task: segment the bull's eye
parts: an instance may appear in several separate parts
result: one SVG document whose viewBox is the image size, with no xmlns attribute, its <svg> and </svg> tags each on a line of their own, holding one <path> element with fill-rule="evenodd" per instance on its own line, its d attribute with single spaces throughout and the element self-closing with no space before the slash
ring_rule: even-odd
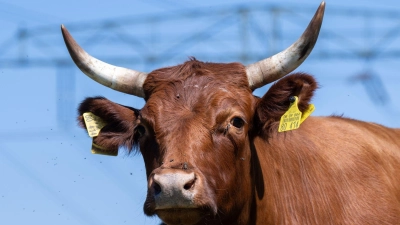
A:
<svg viewBox="0 0 400 225">
<path fill-rule="evenodd" d="M 245 122 L 243 121 L 244 120 L 238 117 L 234 117 L 231 121 L 231 123 L 234 127 L 238 128 L 242 128 L 243 127 Z"/>
<path fill-rule="evenodd" d="M 135 133 L 140 137 L 144 136 L 146 131 L 144 127 L 145 126 L 139 125 L 135 128 Z"/>
</svg>

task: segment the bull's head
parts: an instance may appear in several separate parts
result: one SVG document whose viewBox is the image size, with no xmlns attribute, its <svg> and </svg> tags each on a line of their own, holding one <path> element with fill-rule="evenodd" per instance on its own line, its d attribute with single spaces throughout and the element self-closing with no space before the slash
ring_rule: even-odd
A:
<svg viewBox="0 0 400 225">
<path fill-rule="evenodd" d="M 80 115 L 88 111 L 102 118 L 107 124 L 93 142 L 105 149 L 113 149 L 124 146 L 130 151 L 138 148 L 144 159 L 148 181 L 148 193 L 143 211 L 148 215 L 157 215 L 167 224 L 214 224 L 214 220 L 221 224 L 233 224 L 248 221 L 253 202 L 255 175 L 254 144 L 252 140 L 263 129 L 269 129 L 279 118 L 283 111 L 278 106 L 289 105 L 289 96 L 299 95 L 301 111 L 306 108 L 312 92 L 316 85 L 311 77 L 300 74 L 280 81 L 274 86 L 285 86 L 284 90 L 277 91 L 274 87 L 261 99 L 254 96 L 251 91 L 277 80 L 295 69 L 306 59 L 316 42 L 324 13 L 324 3 L 322 3 L 304 33 L 295 43 L 285 50 L 271 57 L 247 66 L 237 63 L 224 64 L 216 63 L 205 63 L 192 59 L 181 65 L 156 70 L 150 73 L 145 73 L 110 65 L 92 57 L 76 43 L 63 25 L 62 30 L 65 42 L 72 58 L 78 67 L 89 77 L 102 84 L 118 91 L 142 97 L 146 100 L 145 106 L 140 110 L 120 105 L 99 97 L 86 99 L 79 108 Z M 302 95 L 301 91 L 305 86 L 312 87 L 306 95 Z M 84 120 L 79 116 L 80 125 L 85 126 Z"/>
</svg>

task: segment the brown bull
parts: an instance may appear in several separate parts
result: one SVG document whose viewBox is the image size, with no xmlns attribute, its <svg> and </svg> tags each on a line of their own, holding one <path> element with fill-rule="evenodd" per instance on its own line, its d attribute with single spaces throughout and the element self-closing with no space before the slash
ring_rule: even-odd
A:
<svg viewBox="0 0 400 225">
<path fill-rule="evenodd" d="M 284 76 L 297 67 L 308 55 L 316 42 L 325 6 L 323 2 L 310 24 L 300 39 L 285 51 L 246 67 L 238 63 L 223 64 L 219 63 L 205 63 L 192 59 L 181 65 L 156 70 L 148 74 L 110 65 L 93 58 L 77 45 L 66 29 L 62 28 L 67 47 L 74 61 L 83 72 L 95 80 L 116 90 L 145 98 L 146 105 L 140 110 L 117 104 L 101 97 L 88 98 L 79 106 L 79 114 L 91 112 L 104 120 L 106 125 L 92 141 L 102 149 L 111 150 L 122 146 L 129 150 L 135 149 L 141 152 L 145 163 L 148 182 L 148 192 L 144 207 L 145 215 L 158 215 L 164 223 L 169 225 L 220 224 L 232 225 L 267 224 L 400 224 L 400 130 L 387 128 L 379 125 L 338 117 L 309 117 L 301 125 L 299 129 L 278 133 L 279 121 L 297 95 L 299 110 L 303 112 L 309 108 L 309 103 L 318 84 L 311 75 L 296 73 L 277 81 L 261 99 L 251 94 L 253 90 Z M 79 122 L 85 127 L 84 121 L 80 115 Z"/>
</svg>

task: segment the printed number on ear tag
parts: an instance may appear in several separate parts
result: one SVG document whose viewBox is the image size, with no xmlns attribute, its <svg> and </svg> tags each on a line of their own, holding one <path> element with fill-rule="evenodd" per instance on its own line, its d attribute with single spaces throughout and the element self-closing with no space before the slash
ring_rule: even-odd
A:
<svg viewBox="0 0 400 225">
<path fill-rule="evenodd" d="M 97 137 L 100 131 L 106 124 L 101 118 L 97 116 L 90 112 L 87 112 L 83 114 L 83 116 L 86 126 L 88 133 L 90 137 Z"/>
<path fill-rule="evenodd" d="M 282 116 L 280 122 L 278 131 L 281 132 L 289 131 L 291 130 L 298 129 L 300 126 L 301 121 L 302 113 L 298 108 L 298 97 L 296 96 L 294 96 L 295 100 L 289 107 L 288 111 L 285 112 Z"/>
<path fill-rule="evenodd" d="M 303 122 L 308 118 L 315 109 L 315 106 L 312 104 L 310 104 L 303 114 L 298 108 L 298 97 L 294 96 L 295 100 L 289 107 L 288 111 L 282 116 L 280 122 L 278 132 L 283 132 L 298 129 Z"/>
</svg>

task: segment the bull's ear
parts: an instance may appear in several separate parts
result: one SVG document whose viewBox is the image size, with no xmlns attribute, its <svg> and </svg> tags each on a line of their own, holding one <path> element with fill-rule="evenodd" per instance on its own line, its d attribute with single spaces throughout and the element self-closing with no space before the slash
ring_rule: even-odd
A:
<svg viewBox="0 0 400 225">
<path fill-rule="evenodd" d="M 78 109 L 79 114 L 78 119 L 80 126 L 87 129 L 83 116 L 84 113 L 89 112 L 93 113 L 96 116 L 101 118 L 106 124 L 101 130 L 97 137 L 92 138 L 94 143 L 102 148 L 110 150 L 118 149 L 118 147 L 125 147 L 130 153 L 135 143 L 135 131 L 136 123 L 139 112 L 139 110 L 129 107 L 117 104 L 102 97 L 95 97 L 93 98 L 86 98 L 80 105 Z"/>
<path fill-rule="evenodd" d="M 257 106 L 256 111 L 256 115 L 255 122 L 262 127 L 259 127 L 264 130 L 269 128 L 270 129 L 276 126 L 279 122 L 281 117 L 288 109 L 290 105 L 290 99 L 293 95 L 298 97 L 298 107 L 301 112 L 303 112 L 309 107 L 310 101 L 312 97 L 315 90 L 317 89 L 318 85 L 314 78 L 312 76 L 302 73 L 296 73 L 291 75 L 290 75 L 283 78 L 271 86 L 267 93 L 261 98 Z"/>
</svg>

